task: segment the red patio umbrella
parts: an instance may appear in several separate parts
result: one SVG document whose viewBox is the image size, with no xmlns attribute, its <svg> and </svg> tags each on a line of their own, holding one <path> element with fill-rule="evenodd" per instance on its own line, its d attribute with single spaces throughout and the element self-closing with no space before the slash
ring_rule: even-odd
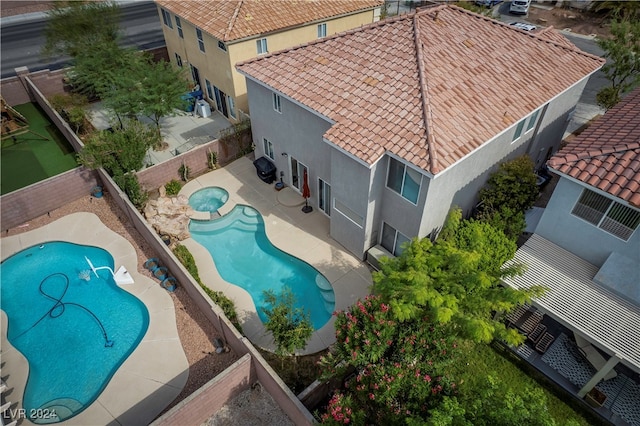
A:
<svg viewBox="0 0 640 426">
<path fill-rule="evenodd" d="M 308 199 L 310 196 L 310 190 L 308 182 L 308 177 L 307 170 L 305 167 L 303 174 L 303 190 L 302 195 L 305 199 L 305 205 L 302 209 L 303 212 L 308 213 L 312 211 L 312 207 L 308 205 Z"/>
</svg>

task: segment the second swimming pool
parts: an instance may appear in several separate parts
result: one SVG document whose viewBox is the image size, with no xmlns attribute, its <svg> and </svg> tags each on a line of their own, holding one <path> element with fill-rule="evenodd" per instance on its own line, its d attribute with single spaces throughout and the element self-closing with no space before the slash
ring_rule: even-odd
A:
<svg viewBox="0 0 640 426">
<path fill-rule="evenodd" d="M 257 313 L 264 324 L 267 319 L 263 311 L 265 290 L 272 290 L 278 295 L 286 286 L 291 289 L 296 299 L 297 306 L 304 308 L 309 313 L 313 327 L 317 330 L 326 324 L 331 317 L 335 306 L 335 296 L 331 285 L 325 277 L 309 264 L 273 246 L 267 237 L 263 218 L 257 210 L 249 206 L 237 205 L 231 212 L 219 219 L 208 221 L 200 221 L 192 220 L 189 227 L 192 238 L 209 250 L 222 279 L 241 287 L 249 292 L 256 306 Z"/>
<path fill-rule="evenodd" d="M 97 267 L 107 266 L 113 269 L 114 261 L 110 253 L 101 248 L 57 241 L 26 248 L 1 263 L 2 281 L 1 289 L 2 309 L 8 316 L 7 340 L 29 361 L 29 372 L 22 404 L 32 423 L 54 423 L 74 417 L 96 400 L 120 366 L 140 343 L 149 326 L 149 314 L 144 304 L 134 296 L 118 287 L 109 271 L 103 270 L 92 272 L 86 258 Z"/>
</svg>

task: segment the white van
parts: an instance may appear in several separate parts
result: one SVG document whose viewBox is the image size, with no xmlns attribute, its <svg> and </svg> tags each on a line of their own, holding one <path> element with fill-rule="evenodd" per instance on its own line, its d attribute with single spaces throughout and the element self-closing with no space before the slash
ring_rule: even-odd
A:
<svg viewBox="0 0 640 426">
<path fill-rule="evenodd" d="M 531 0 L 512 0 L 511 3 L 510 7 L 509 12 L 515 14 L 527 14 L 530 6 Z"/>
</svg>

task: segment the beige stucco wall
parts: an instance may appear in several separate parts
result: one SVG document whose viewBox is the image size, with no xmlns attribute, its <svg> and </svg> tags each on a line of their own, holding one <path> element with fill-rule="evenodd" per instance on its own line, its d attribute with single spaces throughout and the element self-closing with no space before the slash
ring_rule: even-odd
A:
<svg viewBox="0 0 640 426">
<path fill-rule="evenodd" d="M 370 10 L 346 16 L 325 20 L 275 33 L 258 36 L 227 44 L 227 53 L 218 47 L 218 40 L 203 31 L 205 48 L 205 54 L 199 50 L 195 27 L 181 18 L 184 39 L 179 37 L 175 21 L 175 15 L 171 14 L 173 29 L 167 27 L 163 22 L 159 6 L 158 12 L 171 62 L 176 65 L 175 52 L 180 55 L 185 69 L 190 77 L 189 63 L 198 69 L 202 84 L 202 88 L 207 98 L 205 79 L 235 100 L 236 116 L 238 116 L 238 109 L 245 112 L 249 110 L 247 98 L 245 78 L 236 71 L 234 67 L 236 63 L 250 59 L 257 56 L 257 49 L 256 40 L 267 37 L 268 52 L 273 52 L 309 42 L 317 39 L 317 28 L 318 24 L 325 22 L 327 26 L 327 36 L 361 26 L 379 20 L 379 10 Z M 210 103 L 215 110 L 216 106 L 215 99 L 210 99 Z"/>
</svg>

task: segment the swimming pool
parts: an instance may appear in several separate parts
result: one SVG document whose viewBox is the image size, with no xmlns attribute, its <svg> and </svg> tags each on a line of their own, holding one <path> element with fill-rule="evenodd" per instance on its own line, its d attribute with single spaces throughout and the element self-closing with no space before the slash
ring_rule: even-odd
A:
<svg viewBox="0 0 640 426">
<path fill-rule="evenodd" d="M 54 421 L 62 421 L 77 415 L 96 400 L 114 374 L 141 341 L 149 326 L 149 314 L 143 303 L 134 296 L 118 287 L 109 271 L 100 269 L 96 275 L 90 269 L 85 256 L 97 267 L 104 266 L 114 267 L 113 257 L 105 250 L 95 247 L 63 242 L 48 242 L 21 251 L 2 262 L 2 308 L 8 316 L 7 338 L 12 345 L 25 356 L 29 364 L 29 372 L 22 403 L 27 413 L 55 413 Z M 32 419 L 33 423 L 51 423 L 52 419 Z"/>
<path fill-rule="evenodd" d="M 335 295 L 331 285 L 325 277 L 309 264 L 275 247 L 269 240 L 265 232 L 264 220 L 256 209 L 245 205 L 237 205 L 227 214 L 221 218 L 209 221 L 191 220 L 189 228 L 192 238 L 203 246 L 209 251 L 222 278 L 227 281 L 243 288 L 250 294 L 256 306 L 258 315 L 263 323 L 267 320 L 263 311 L 265 290 L 272 290 L 278 295 L 286 286 L 291 289 L 296 299 L 296 306 L 304 308 L 310 315 L 312 325 L 316 330 L 324 326 L 331 317 L 335 307 Z"/>
<path fill-rule="evenodd" d="M 228 201 L 229 195 L 225 189 L 218 187 L 208 187 L 197 191 L 192 194 L 189 199 L 189 203 L 192 208 L 197 211 L 211 212 L 215 212 Z"/>
</svg>

